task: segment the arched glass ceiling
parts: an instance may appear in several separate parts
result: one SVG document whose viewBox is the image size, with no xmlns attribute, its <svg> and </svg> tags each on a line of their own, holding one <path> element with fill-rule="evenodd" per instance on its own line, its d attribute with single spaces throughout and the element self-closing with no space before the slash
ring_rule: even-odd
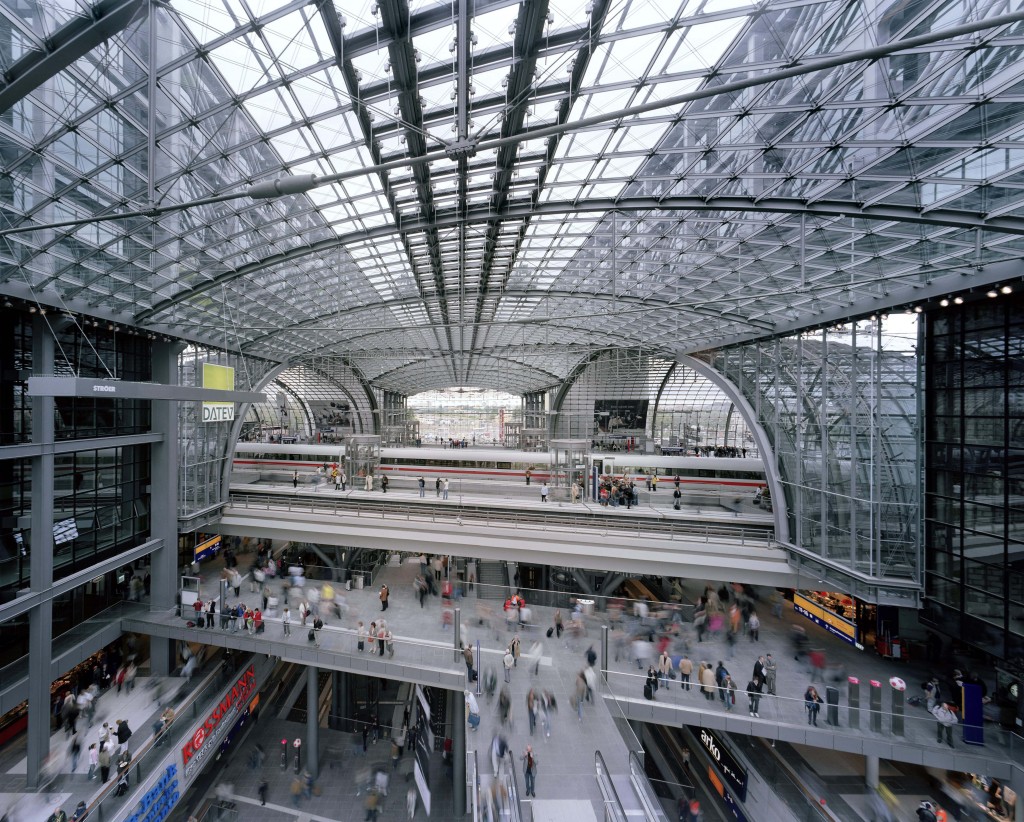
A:
<svg viewBox="0 0 1024 822">
<path fill-rule="evenodd" d="M 129 213 L 136 216 L 0 235 L 0 292 L 106 316 L 228 347 L 274 362 L 340 356 L 381 386 L 406 393 L 460 383 L 531 391 L 555 384 L 595 349 L 638 344 L 658 356 L 701 351 L 815 325 L 915 298 L 990 282 L 1015 268 L 1024 243 L 1023 59 L 1020 21 L 991 25 L 998 15 L 1024 11 L 1022 2 L 901 3 L 848 0 L 714 0 L 565 2 L 553 0 L 247 2 L 199 0 L 143 5 L 126 26 L 65 66 L 51 52 L 68 25 L 84 20 L 91 7 L 0 0 L 0 164 L 0 231 Z M 864 50 L 973 23 L 979 28 L 869 59 L 853 59 Z M 317 179 L 270 200 L 243 196 L 250 184 L 311 174 Z M 817 60 L 834 58 L 831 68 L 769 79 Z M 138 211 L 195 202 L 203 203 L 151 217 Z M 693 93 L 664 107 L 635 108 Z"/>
</svg>

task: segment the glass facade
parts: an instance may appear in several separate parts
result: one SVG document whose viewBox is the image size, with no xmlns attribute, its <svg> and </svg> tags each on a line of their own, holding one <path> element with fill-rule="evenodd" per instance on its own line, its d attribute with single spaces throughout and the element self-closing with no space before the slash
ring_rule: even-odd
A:
<svg viewBox="0 0 1024 822">
<path fill-rule="evenodd" d="M 926 604 L 922 618 L 942 631 L 1002 658 L 1024 656 L 1024 366 L 1024 298 L 1016 294 L 937 309 L 926 314 L 925 534 Z"/>
</svg>

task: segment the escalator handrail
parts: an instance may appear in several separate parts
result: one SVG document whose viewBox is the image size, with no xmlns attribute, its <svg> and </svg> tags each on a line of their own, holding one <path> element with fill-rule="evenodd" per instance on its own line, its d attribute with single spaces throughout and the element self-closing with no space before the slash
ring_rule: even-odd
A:
<svg viewBox="0 0 1024 822">
<path fill-rule="evenodd" d="M 612 780 L 605 760 L 600 750 L 595 750 L 595 772 L 599 787 L 603 796 L 607 819 L 609 810 L 615 822 L 626 822 L 626 817 L 623 805 Z"/>
<path fill-rule="evenodd" d="M 643 764 L 640 760 L 637 751 L 630 749 L 628 756 L 630 780 L 644 811 L 645 817 L 648 822 L 668 822 L 668 818 L 660 804 L 653 790 Z"/>
</svg>

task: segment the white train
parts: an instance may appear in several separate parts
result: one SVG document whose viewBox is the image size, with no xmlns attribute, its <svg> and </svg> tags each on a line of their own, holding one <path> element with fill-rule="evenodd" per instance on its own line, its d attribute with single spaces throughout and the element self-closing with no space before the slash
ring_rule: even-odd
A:
<svg viewBox="0 0 1024 822">
<path fill-rule="evenodd" d="M 629 477 L 640 480 L 655 472 L 661 481 L 673 482 L 677 476 L 683 489 L 754 491 L 765 484 L 763 463 L 759 458 L 734 458 L 654 455 L 636 452 L 596 453 L 587 453 L 582 462 L 572 467 L 581 477 L 591 478 L 596 467 L 599 476 Z M 541 482 L 552 477 L 552 458 L 550 453 L 491 448 L 444 449 L 433 447 L 382 447 L 381 452 L 381 471 L 393 477 L 443 474 L 452 478 L 466 478 L 523 481 L 528 469 L 534 481 Z M 237 472 L 314 471 L 319 467 L 340 463 L 344 457 L 344 445 L 304 445 L 253 443 L 237 443 L 233 465 Z"/>
</svg>

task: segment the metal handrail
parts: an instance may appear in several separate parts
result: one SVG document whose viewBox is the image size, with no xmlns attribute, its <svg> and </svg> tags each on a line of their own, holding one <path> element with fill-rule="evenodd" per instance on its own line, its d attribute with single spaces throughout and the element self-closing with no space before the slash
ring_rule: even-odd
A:
<svg viewBox="0 0 1024 822">
<path fill-rule="evenodd" d="M 668 818 L 654 792 L 639 756 L 635 750 L 630 750 L 628 756 L 630 779 L 648 822 L 668 822 Z"/>
<path fill-rule="evenodd" d="M 625 811 L 620 798 L 615 787 L 603 756 L 600 750 L 595 750 L 595 772 L 597 781 L 602 794 L 605 808 L 605 819 L 614 822 L 627 822 Z"/>
<path fill-rule="evenodd" d="M 540 526 L 532 530 L 544 530 L 551 527 L 582 528 L 633 532 L 636 537 L 657 538 L 698 537 L 709 543 L 712 539 L 739 539 L 741 546 L 760 545 L 766 548 L 774 547 L 774 533 L 771 527 L 758 528 L 712 523 L 697 523 L 662 517 L 648 520 L 633 520 L 577 515 L 571 512 L 544 513 L 512 509 L 486 510 L 456 506 L 429 506 L 411 503 L 374 502 L 370 504 L 349 498 L 339 499 L 268 492 L 252 493 L 233 490 L 230 495 L 230 504 L 235 507 L 249 509 L 296 511 L 372 518 L 377 519 L 394 518 L 433 523 L 450 521 L 454 524 L 464 524 L 469 521 L 491 527 L 521 528 Z"/>
<path fill-rule="evenodd" d="M 505 755 L 508 757 L 509 765 L 504 776 L 505 784 L 509 799 L 509 815 L 511 822 L 523 822 L 523 818 L 518 781 L 516 773 L 515 757 L 510 747 Z"/>
</svg>

